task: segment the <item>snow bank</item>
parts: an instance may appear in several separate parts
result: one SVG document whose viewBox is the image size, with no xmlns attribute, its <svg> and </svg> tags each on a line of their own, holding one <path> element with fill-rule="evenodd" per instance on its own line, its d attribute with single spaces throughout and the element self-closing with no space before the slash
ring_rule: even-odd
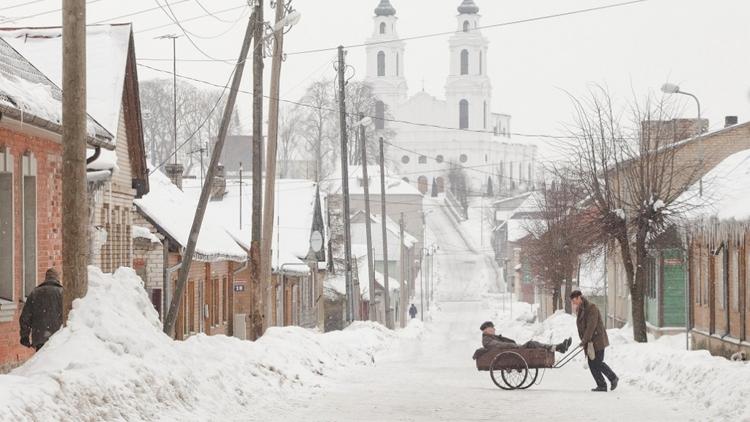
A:
<svg viewBox="0 0 750 422">
<path fill-rule="evenodd" d="M 71 420 L 247 420 L 259 407 L 272 405 L 297 388 L 321 385 L 327 373 L 356 365 L 372 365 L 377 353 L 386 349 L 400 338 L 418 336 L 422 326 L 415 325 L 399 332 L 392 332 L 374 323 L 357 323 L 344 331 L 322 334 L 295 327 L 270 329 L 262 339 L 254 343 L 223 336 L 197 335 L 183 342 L 174 341 L 160 331 L 160 323 L 139 278 L 132 269 L 120 269 L 113 275 L 104 273 L 90 266 L 88 295 L 75 303 L 66 327 L 52 337 L 47 345 L 28 362 L 8 375 L 0 376 L 0 420 L 24 421 Z"/>
<path fill-rule="evenodd" d="M 713 357 L 705 350 L 684 351 L 684 335 L 664 336 L 655 341 L 644 344 L 634 342 L 631 327 L 607 330 L 611 345 L 606 352 L 606 358 L 620 378 L 623 384 L 694 402 L 704 406 L 714 420 L 750 420 L 750 382 L 750 363 L 733 362 L 720 357 Z M 530 305 L 514 303 L 514 319 L 507 314 L 501 315 L 496 324 L 500 333 L 520 341 L 532 339 L 545 342 L 556 343 L 569 336 L 578 341 L 575 317 L 560 311 L 541 323 L 519 323 L 529 311 Z M 579 364 L 584 365 L 584 358 L 580 355 L 576 360 Z"/>
</svg>

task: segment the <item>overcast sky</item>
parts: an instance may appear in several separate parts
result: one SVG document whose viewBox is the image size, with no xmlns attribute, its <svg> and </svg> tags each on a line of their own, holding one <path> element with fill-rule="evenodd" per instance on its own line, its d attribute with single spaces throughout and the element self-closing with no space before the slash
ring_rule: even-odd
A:
<svg viewBox="0 0 750 422">
<path fill-rule="evenodd" d="M 724 115 L 738 115 L 742 122 L 750 117 L 750 2 L 746 0 L 652 0 L 619 8 L 484 30 L 490 42 L 488 73 L 493 80 L 493 111 L 512 114 L 512 131 L 523 133 L 558 134 L 571 117 L 570 102 L 563 90 L 582 95 L 592 83 L 606 84 L 616 96 L 625 100 L 651 91 L 658 94 L 659 85 L 668 80 L 697 95 L 713 128 L 722 127 Z M 372 15 L 378 0 L 293 0 L 294 7 L 302 13 L 302 21 L 288 35 L 285 48 L 290 53 L 313 49 L 361 43 L 372 34 Z M 249 11 L 244 0 L 169 0 L 178 19 L 183 20 L 193 42 L 211 58 L 228 59 L 236 58 Z M 183 33 L 176 25 L 150 29 L 171 22 L 154 0 L 88 0 L 88 21 L 93 23 L 148 9 L 155 10 L 118 19 L 112 22 L 133 22 L 136 33 L 136 50 L 140 63 L 167 70 L 171 69 L 171 43 L 153 38 L 166 33 Z M 447 35 L 407 42 L 405 68 L 411 94 L 423 89 L 442 98 L 448 69 Z M 455 30 L 458 0 L 390 0 L 397 10 L 399 35 L 404 37 Z M 481 10 L 483 26 L 613 3 L 619 0 L 475 0 Z M 281 98 L 298 99 L 312 80 L 335 77 L 332 65 L 335 51 L 305 54 L 290 54 L 283 67 Z M 49 0 L 13 8 L 30 0 L 1 0 L 0 20 L 15 19 L 2 25 L 60 25 L 60 12 L 26 17 L 60 8 L 61 1 Z M 178 73 L 224 85 L 232 65 L 219 61 L 179 61 Z M 209 60 L 184 36 L 177 41 L 178 59 Z M 348 60 L 357 70 L 357 78 L 364 75 L 365 49 L 360 47 L 349 50 Z M 139 78 L 169 77 L 140 66 Z M 249 96 L 240 97 L 241 114 L 249 117 Z M 233 10 L 195 20 L 188 19 L 206 14 L 200 6 L 211 11 Z M 686 118 L 695 115 L 695 106 L 687 100 L 684 105 Z M 273 11 L 267 7 L 266 19 L 273 17 Z M 249 74 L 242 86 L 249 88 Z"/>
</svg>

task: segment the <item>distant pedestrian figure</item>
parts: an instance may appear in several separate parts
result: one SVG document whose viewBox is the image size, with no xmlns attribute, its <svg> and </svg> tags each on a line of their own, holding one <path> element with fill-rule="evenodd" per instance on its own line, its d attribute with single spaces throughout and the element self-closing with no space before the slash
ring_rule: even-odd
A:
<svg viewBox="0 0 750 422">
<path fill-rule="evenodd" d="M 42 348 L 48 340 L 62 325 L 62 312 L 63 288 L 59 280 L 59 275 L 55 269 L 51 268 L 46 271 L 44 282 L 35 288 L 27 298 L 20 319 L 20 343 L 27 347 L 32 347 L 37 351 Z"/>
<path fill-rule="evenodd" d="M 417 313 L 417 309 L 415 305 L 413 304 L 412 303 L 409 309 L 409 314 L 411 318 L 412 319 L 414 319 L 416 317 Z"/>
<path fill-rule="evenodd" d="M 587 354 L 589 368 L 598 386 L 591 391 L 604 392 L 608 391 L 604 376 L 609 380 L 611 385 L 610 389 L 614 391 L 617 387 L 619 379 L 613 371 L 604 361 L 604 354 L 605 348 L 609 346 L 609 342 L 607 334 L 600 311 L 596 305 L 590 302 L 583 296 L 581 291 L 575 290 L 570 295 L 571 303 L 576 310 L 577 316 L 577 327 L 581 342 L 581 346 Z"/>
</svg>

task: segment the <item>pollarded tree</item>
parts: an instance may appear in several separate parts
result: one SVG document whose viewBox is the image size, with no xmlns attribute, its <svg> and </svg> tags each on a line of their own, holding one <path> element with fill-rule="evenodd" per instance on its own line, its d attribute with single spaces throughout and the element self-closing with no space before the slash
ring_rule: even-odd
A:
<svg viewBox="0 0 750 422">
<path fill-rule="evenodd" d="M 625 107 L 618 107 L 606 90 L 596 87 L 584 99 L 572 98 L 576 120 L 571 127 L 569 143 L 572 174 L 575 184 L 581 187 L 587 199 L 585 204 L 595 216 L 591 221 L 607 241 L 613 241 L 619 250 L 631 298 L 634 339 L 646 343 L 645 294 L 647 282 L 647 266 L 649 242 L 673 222 L 685 208 L 686 204 L 679 204 L 676 198 L 701 176 L 703 165 L 690 155 L 681 153 L 683 147 L 675 143 L 674 108 L 663 99 L 655 100 L 650 97 Z"/>
</svg>

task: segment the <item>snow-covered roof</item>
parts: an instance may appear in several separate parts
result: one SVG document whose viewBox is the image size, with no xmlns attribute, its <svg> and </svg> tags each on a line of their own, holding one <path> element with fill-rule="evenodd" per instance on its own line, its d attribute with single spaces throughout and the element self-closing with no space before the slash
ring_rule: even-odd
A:
<svg viewBox="0 0 750 422">
<path fill-rule="evenodd" d="M 750 207 L 747 203 L 747 198 L 750 198 L 750 148 L 729 156 L 708 172 L 703 178 L 703 195 L 700 196 L 699 183 L 695 183 L 674 202 L 685 208 L 685 217 L 691 220 L 714 217 L 720 220 L 746 220 L 750 218 Z"/>
<path fill-rule="evenodd" d="M 62 134 L 62 92 L 59 86 L 59 81 L 55 81 L 42 69 L 37 68 L 28 58 L 23 55 L 6 40 L 0 39 L 0 111 L 12 118 L 58 133 Z M 113 132 L 106 129 L 89 116 L 87 121 L 88 143 L 106 148 L 113 148 Z"/>
<path fill-rule="evenodd" d="M 386 216 L 386 230 L 395 236 L 400 237 L 400 226 L 390 217 Z M 370 213 L 370 217 L 371 225 L 374 236 L 380 236 L 380 231 L 381 219 L 378 215 Z M 419 240 L 405 230 L 404 233 L 404 246 L 408 249 L 412 248 Z M 359 210 L 352 215 L 352 220 L 359 218 L 364 219 L 364 210 Z"/>
<path fill-rule="evenodd" d="M 534 227 L 538 220 L 526 219 L 511 219 L 506 221 L 507 227 L 507 240 L 510 242 L 516 242 L 531 234 L 529 229 Z"/>
<path fill-rule="evenodd" d="M 88 25 L 86 29 L 87 79 L 87 108 L 91 116 L 116 138 L 122 104 L 127 58 L 131 33 L 131 24 L 103 24 L 101 25 Z M 18 51 L 58 86 L 62 85 L 62 27 L 23 27 L 21 28 L 0 28 L 0 36 Z M 104 167 L 113 168 L 116 164 L 116 156 L 114 152 L 102 151 L 102 155 L 91 168 L 101 171 Z M 114 139 L 114 145 L 119 140 Z"/>
<path fill-rule="evenodd" d="M 187 247 L 188 239 L 197 205 L 197 201 L 181 191 L 161 172 L 157 171 L 149 177 L 150 192 L 141 198 L 134 201 L 139 211 L 151 221 L 158 229 L 178 243 L 183 248 Z M 195 260 L 210 262 L 224 260 L 243 262 L 247 260 L 247 254 L 216 220 L 207 213 L 203 221 L 195 251 Z"/>
<path fill-rule="evenodd" d="M 160 243 L 159 238 L 147 228 L 142 226 L 132 225 L 131 228 L 131 237 L 134 239 L 144 239 L 149 241 L 153 243 Z"/>
<path fill-rule="evenodd" d="M 272 248 L 273 252 L 273 270 L 280 270 L 283 264 L 297 264 L 293 266 L 286 265 L 284 271 L 299 271 L 309 252 L 310 239 L 315 211 L 315 200 L 318 187 L 314 181 L 291 179 L 278 179 L 277 184 L 274 213 Z M 238 179 L 228 179 L 226 188 L 227 192 L 223 199 L 209 202 L 206 214 L 207 219 L 223 226 L 228 233 L 245 249 L 249 250 L 251 241 L 252 187 L 252 180 L 242 180 L 242 197 L 240 201 L 240 183 Z M 196 201 L 200 195 L 200 180 L 183 180 L 185 194 Z"/>
</svg>

